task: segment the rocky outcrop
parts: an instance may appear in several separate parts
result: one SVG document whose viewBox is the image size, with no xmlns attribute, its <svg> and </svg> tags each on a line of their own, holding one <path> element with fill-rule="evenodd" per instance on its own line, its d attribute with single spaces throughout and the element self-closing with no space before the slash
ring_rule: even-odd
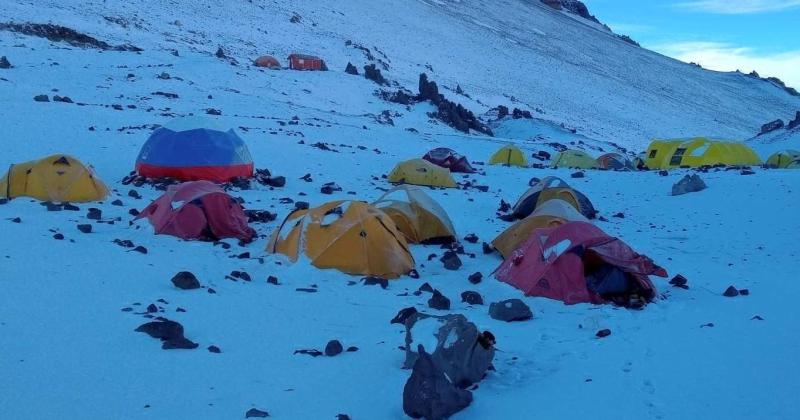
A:
<svg viewBox="0 0 800 420">
<path fill-rule="evenodd" d="M 800 111 L 796 111 L 795 119 L 790 121 L 789 122 L 786 127 L 788 131 L 789 130 L 796 129 L 794 128 L 800 127 Z"/>
<path fill-rule="evenodd" d="M 73 29 L 58 25 L 48 24 L 24 23 L 0 23 L 0 30 L 15 32 L 30 36 L 45 38 L 53 42 L 65 42 L 76 47 L 87 48 L 95 48 L 104 50 L 127 51 L 142 51 L 142 49 L 129 44 L 114 46 L 90 36 L 79 32 Z"/>
<path fill-rule="evenodd" d="M 586 5 L 582 1 L 576 0 L 541 0 L 541 2 L 556 10 L 564 10 L 570 13 L 575 14 L 583 18 L 600 24 L 600 21 L 595 16 L 591 15 Z"/>
<path fill-rule="evenodd" d="M 437 112 L 429 114 L 431 116 L 462 132 L 469 133 L 470 129 L 493 137 L 491 129 L 479 121 L 477 117 L 469 110 L 465 108 L 460 104 L 445 99 L 443 95 L 439 93 L 438 85 L 433 81 L 429 81 L 426 74 L 422 73 L 419 79 L 419 94 L 416 99 L 419 101 L 428 101 L 437 106 Z"/>
<path fill-rule="evenodd" d="M 759 134 L 760 135 L 766 134 L 784 127 L 784 123 L 782 119 L 777 119 L 775 120 L 770 122 L 762 125 L 761 130 Z"/>
</svg>

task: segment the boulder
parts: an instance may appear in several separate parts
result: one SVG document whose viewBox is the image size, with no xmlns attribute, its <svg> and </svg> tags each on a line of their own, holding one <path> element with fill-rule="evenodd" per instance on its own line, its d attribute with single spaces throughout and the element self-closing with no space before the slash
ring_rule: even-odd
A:
<svg viewBox="0 0 800 420">
<path fill-rule="evenodd" d="M 461 293 L 462 302 L 465 302 L 471 305 L 483 305 L 483 299 L 481 295 L 477 292 L 473 291 L 466 291 Z"/>
<path fill-rule="evenodd" d="M 349 62 L 348 62 L 346 67 L 345 69 L 345 73 L 353 75 L 359 75 L 358 69 L 354 65 Z"/>
<path fill-rule="evenodd" d="M 406 352 L 406 358 L 404 362 L 404 368 L 412 368 L 420 356 L 418 352 L 414 351 L 419 343 L 431 343 L 429 335 L 432 331 L 437 344 L 431 353 L 432 358 L 437 367 L 444 371 L 456 387 L 465 388 L 480 381 L 485 375 L 492 363 L 495 351 L 493 336 L 487 332 L 480 333 L 476 325 L 460 314 L 455 315 L 435 316 L 419 313 L 410 316 L 405 322 L 406 330 L 405 344 Z M 483 337 L 493 337 L 487 341 Z"/>
<path fill-rule="evenodd" d="M 418 351 L 419 356 L 415 363 L 410 377 L 404 386 L 403 395 L 403 411 L 412 418 L 424 418 L 430 420 L 438 420 L 448 418 L 467 407 L 473 401 L 471 392 L 457 387 L 450 381 L 443 371 L 434 361 L 431 355 L 426 353 L 423 346 L 419 344 Z"/>
<path fill-rule="evenodd" d="M 449 310 L 451 303 L 449 299 L 437 290 L 433 290 L 432 296 L 427 302 L 429 307 L 433 309 L 442 310 Z"/>
<path fill-rule="evenodd" d="M 389 83 L 382 75 L 379 69 L 374 64 L 364 65 L 364 75 L 366 79 L 371 80 L 380 85 L 388 85 Z"/>
<path fill-rule="evenodd" d="M 201 287 L 200 283 L 194 274 L 190 272 L 186 271 L 181 271 L 176 274 L 171 280 L 175 287 L 185 290 L 197 289 Z"/>
<path fill-rule="evenodd" d="M 789 121 L 786 128 L 789 130 L 791 130 L 797 127 L 800 127 L 800 111 L 797 111 L 794 120 Z"/>
<path fill-rule="evenodd" d="M 184 337 L 184 327 L 180 323 L 173 321 L 164 319 L 157 321 L 149 322 L 137 327 L 135 331 L 145 333 L 162 341 L 162 349 L 193 349 L 198 347 L 198 344 L 191 341 Z"/>
<path fill-rule="evenodd" d="M 325 355 L 331 357 L 335 356 L 343 352 L 343 346 L 340 341 L 336 340 L 330 340 L 327 344 L 324 350 Z"/>
<path fill-rule="evenodd" d="M 532 318 L 533 314 L 529 306 L 519 299 L 509 299 L 503 301 L 492 303 L 489 309 L 489 315 L 494 319 L 509 322 L 527 320 Z"/>
<path fill-rule="evenodd" d="M 456 252 L 452 251 L 446 251 L 440 260 L 443 264 L 445 269 L 454 271 L 459 269 L 463 265 L 459 257 Z"/>
<path fill-rule="evenodd" d="M 674 196 L 703 190 L 707 188 L 706 183 L 696 174 L 691 175 L 685 175 L 680 181 L 673 185 L 671 194 Z"/>
<path fill-rule="evenodd" d="M 6 56 L 0 56 L 0 69 L 8 69 L 12 67 L 10 62 L 9 61 Z"/>
</svg>

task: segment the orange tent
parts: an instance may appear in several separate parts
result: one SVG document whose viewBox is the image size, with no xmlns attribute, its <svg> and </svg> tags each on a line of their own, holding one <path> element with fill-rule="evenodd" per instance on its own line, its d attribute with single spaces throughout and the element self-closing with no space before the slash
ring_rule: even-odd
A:
<svg viewBox="0 0 800 420">
<path fill-rule="evenodd" d="M 257 67 L 262 67 L 272 69 L 280 69 L 282 68 L 278 60 L 272 56 L 267 55 L 259 57 L 255 60 L 254 65 Z"/>
</svg>

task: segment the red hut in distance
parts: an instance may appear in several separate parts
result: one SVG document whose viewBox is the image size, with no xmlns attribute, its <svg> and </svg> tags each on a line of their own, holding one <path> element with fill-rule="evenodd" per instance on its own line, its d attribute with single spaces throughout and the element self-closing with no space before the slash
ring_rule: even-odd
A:
<svg viewBox="0 0 800 420">
<path fill-rule="evenodd" d="M 309 55 L 294 53 L 288 56 L 289 68 L 293 70 L 309 70 L 324 71 L 328 70 L 324 60 L 318 57 Z"/>
</svg>

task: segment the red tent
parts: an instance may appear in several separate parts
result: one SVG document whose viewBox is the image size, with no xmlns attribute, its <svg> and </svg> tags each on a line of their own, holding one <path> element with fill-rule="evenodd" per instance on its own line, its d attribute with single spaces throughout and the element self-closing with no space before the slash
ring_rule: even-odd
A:
<svg viewBox="0 0 800 420">
<path fill-rule="evenodd" d="M 501 264 L 494 274 L 497 278 L 520 289 L 530 296 L 539 296 L 563 301 L 565 304 L 613 302 L 627 306 L 651 301 L 657 291 L 647 275 L 667 276 L 666 272 L 646 256 L 638 254 L 619 239 L 609 236 L 591 223 L 581 222 L 569 222 L 558 227 L 545 229 L 537 229 L 526 242 Z"/>
<path fill-rule="evenodd" d="M 248 220 L 241 206 L 220 187 L 210 181 L 194 181 L 170 186 L 164 194 L 145 208 L 135 219 L 147 217 L 157 234 L 166 234 L 184 239 L 213 240 L 224 238 L 236 238 L 249 243 L 255 235 L 255 231 L 247 225 Z"/>
<path fill-rule="evenodd" d="M 324 61 L 320 58 L 315 56 L 294 53 L 289 55 L 287 59 L 289 63 L 289 68 L 293 70 L 319 70 L 326 71 L 327 67 Z"/>
<path fill-rule="evenodd" d="M 446 168 L 453 172 L 474 173 L 475 169 L 470 164 L 466 158 L 453 150 L 448 148 L 438 148 L 430 150 L 421 158 L 438 166 Z"/>
</svg>

